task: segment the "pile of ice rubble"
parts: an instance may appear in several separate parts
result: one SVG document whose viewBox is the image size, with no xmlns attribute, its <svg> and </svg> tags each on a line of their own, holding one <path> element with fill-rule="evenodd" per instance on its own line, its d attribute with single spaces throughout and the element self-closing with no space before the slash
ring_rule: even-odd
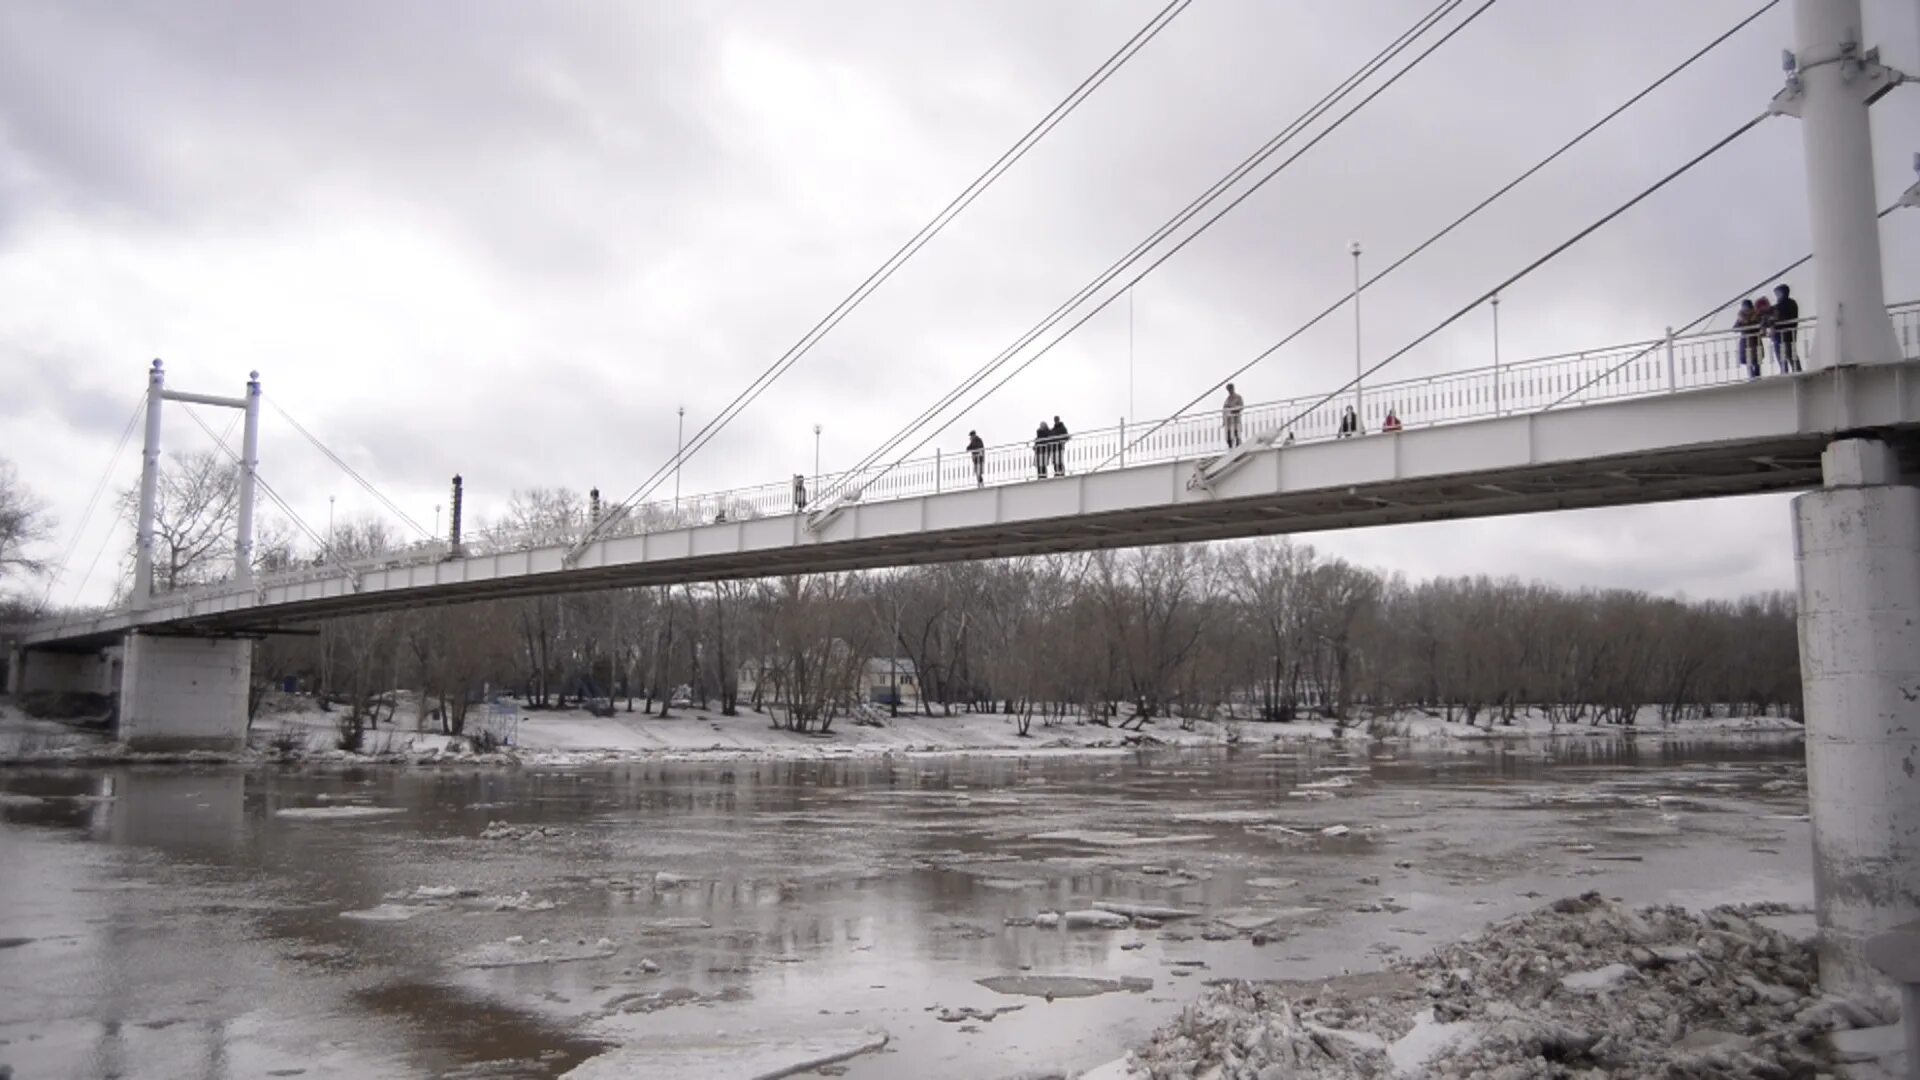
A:
<svg viewBox="0 0 1920 1080">
<path fill-rule="evenodd" d="M 1634 910 L 1591 893 L 1495 925 L 1477 939 L 1450 945 L 1372 979 L 1366 989 L 1233 982 L 1217 986 L 1130 1056 L 1131 1075 L 1162 1080 L 1279 1080 L 1296 1077 L 1341 1079 L 1403 1076 L 1520 1080 L 1537 1078 L 1748 1077 L 1809 1078 L 1835 1070 L 1826 1033 L 1891 1022 L 1873 1005 L 1817 995 L 1813 947 L 1754 921 L 1774 909 L 1720 907 L 1697 915 L 1673 906 Z"/>
</svg>

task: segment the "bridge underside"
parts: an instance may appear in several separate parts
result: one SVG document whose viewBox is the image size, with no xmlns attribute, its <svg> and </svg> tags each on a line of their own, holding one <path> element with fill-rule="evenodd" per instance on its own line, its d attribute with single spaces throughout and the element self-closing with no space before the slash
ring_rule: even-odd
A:
<svg viewBox="0 0 1920 1080">
<path fill-rule="evenodd" d="M 229 632 L 272 625 L 285 618 L 309 618 L 398 607 L 603 589 L 911 565 L 1439 521 L 1799 490 L 1818 485 L 1824 436 L 1715 447 L 1712 455 L 1693 449 L 1479 473 L 1438 480 L 1414 479 L 1343 488 L 1093 513 L 989 527 L 864 538 L 822 545 L 707 555 L 416 587 L 389 600 L 357 594 L 304 602 L 264 623 L 238 613 L 180 620 L 180 631 Z M 1906 455 L 1920 467 L 1920 438 L 1905 437 Z"/>
</svg>

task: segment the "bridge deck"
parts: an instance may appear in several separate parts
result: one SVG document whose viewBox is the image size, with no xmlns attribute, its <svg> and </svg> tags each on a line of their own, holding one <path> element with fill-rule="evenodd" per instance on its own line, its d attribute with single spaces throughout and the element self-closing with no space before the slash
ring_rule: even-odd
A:
<svg viewBox="0 0 1920 1080">
<path fill-rule="evenodd" d="M 1838 433 L 1873 429 L 1920 459 L 1920 362 L 1910 362 L 1780 377 L 1513 416 L 1503 416 L 1258 451 L 1210 492 L 1188 486 L 1201 455 L 1019 484 L 955 490 L 853 505 L 815 534 L 796 513 L 684 526 L 594 541 L 570 567 L 565 544 L 366 569 L 355 578 L 340 572 L 159 597 L 150 609 L 42 625 L 26 639 L 34 647 L 93 648 L 136 626 L 183 632 L 243 632 L 307 618 L 440 602 L 1261 535 L 1793 490 L 1818 484 L 1820 450 Z"/>
</svg>

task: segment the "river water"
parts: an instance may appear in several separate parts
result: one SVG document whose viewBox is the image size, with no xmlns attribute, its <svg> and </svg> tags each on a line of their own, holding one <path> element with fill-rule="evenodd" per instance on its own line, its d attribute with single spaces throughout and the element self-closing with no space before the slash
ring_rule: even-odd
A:
<svg viewBox="0 0 1920 1080">
<path fill-rule="evenodd" d="M 678 1076 L 720 1075 L 729 1039 L 761 1044 L 880 1029 L 887 1048 L 843 1062 L 847 1077 L 988 1078 L 1088 1067 L 1112 1058 L 1220 976 L 1299 978 L 1374 968 L 1560 895 L 1594 889 L 1635 902 L 1812 901 L 1804 771 L 1798 743 L 1594 739 L 1522 747 L 1314 748 L 1029 757 L 898 756 L 826 762 L 676 763 L 571 770 L 120 768 L 0 771 L 0 1059 L 21 1080 L 55 1077 L 555 1077 L 611 1048 L 717 1046 L 710 1067 L 680 1065 Z M 1019 925 L 1039 912 L 1128 899 L 1205 912 L 1155 929 L 1073 930 Z M 1114 993 L 1056 999 L 995 992 L 975 980 L 1022 973 L 1144 980 Z M 992 1020 L 942 1018 L 940 1010 L 1012 1006 Z"/>
</svg>

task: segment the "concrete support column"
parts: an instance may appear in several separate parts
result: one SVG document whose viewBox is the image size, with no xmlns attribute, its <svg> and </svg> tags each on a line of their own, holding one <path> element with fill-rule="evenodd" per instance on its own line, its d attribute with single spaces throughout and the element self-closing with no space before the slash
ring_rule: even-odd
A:
<svg viewBox="0 0 1920 1080">
<path fill-rule="evenodd" d="M 245 743 L 252 643 L 246 640 L 158 636 L 134 632 L 127 637 L 122 675 L 119 738 L 132 749 L 155 751 L 205 750 L 236 751 Z"/>
<path fill-rule="evenodd" d="M 1799 590 L 1798 626 L 1807 730 L 1807 755 L 1822 984 L 1829 990 L 1889 997 L 1894 989 L 1867 964 L 1863 949 L 1868 938 L 1920 917 L 1920 489 L 1903 483 L 1893 448 L 1872 439 L 1842 439 L 1831 444 L 1823 456 L 1825 488 L 1797 497 L 1792 505 Z"/>
</svg>

